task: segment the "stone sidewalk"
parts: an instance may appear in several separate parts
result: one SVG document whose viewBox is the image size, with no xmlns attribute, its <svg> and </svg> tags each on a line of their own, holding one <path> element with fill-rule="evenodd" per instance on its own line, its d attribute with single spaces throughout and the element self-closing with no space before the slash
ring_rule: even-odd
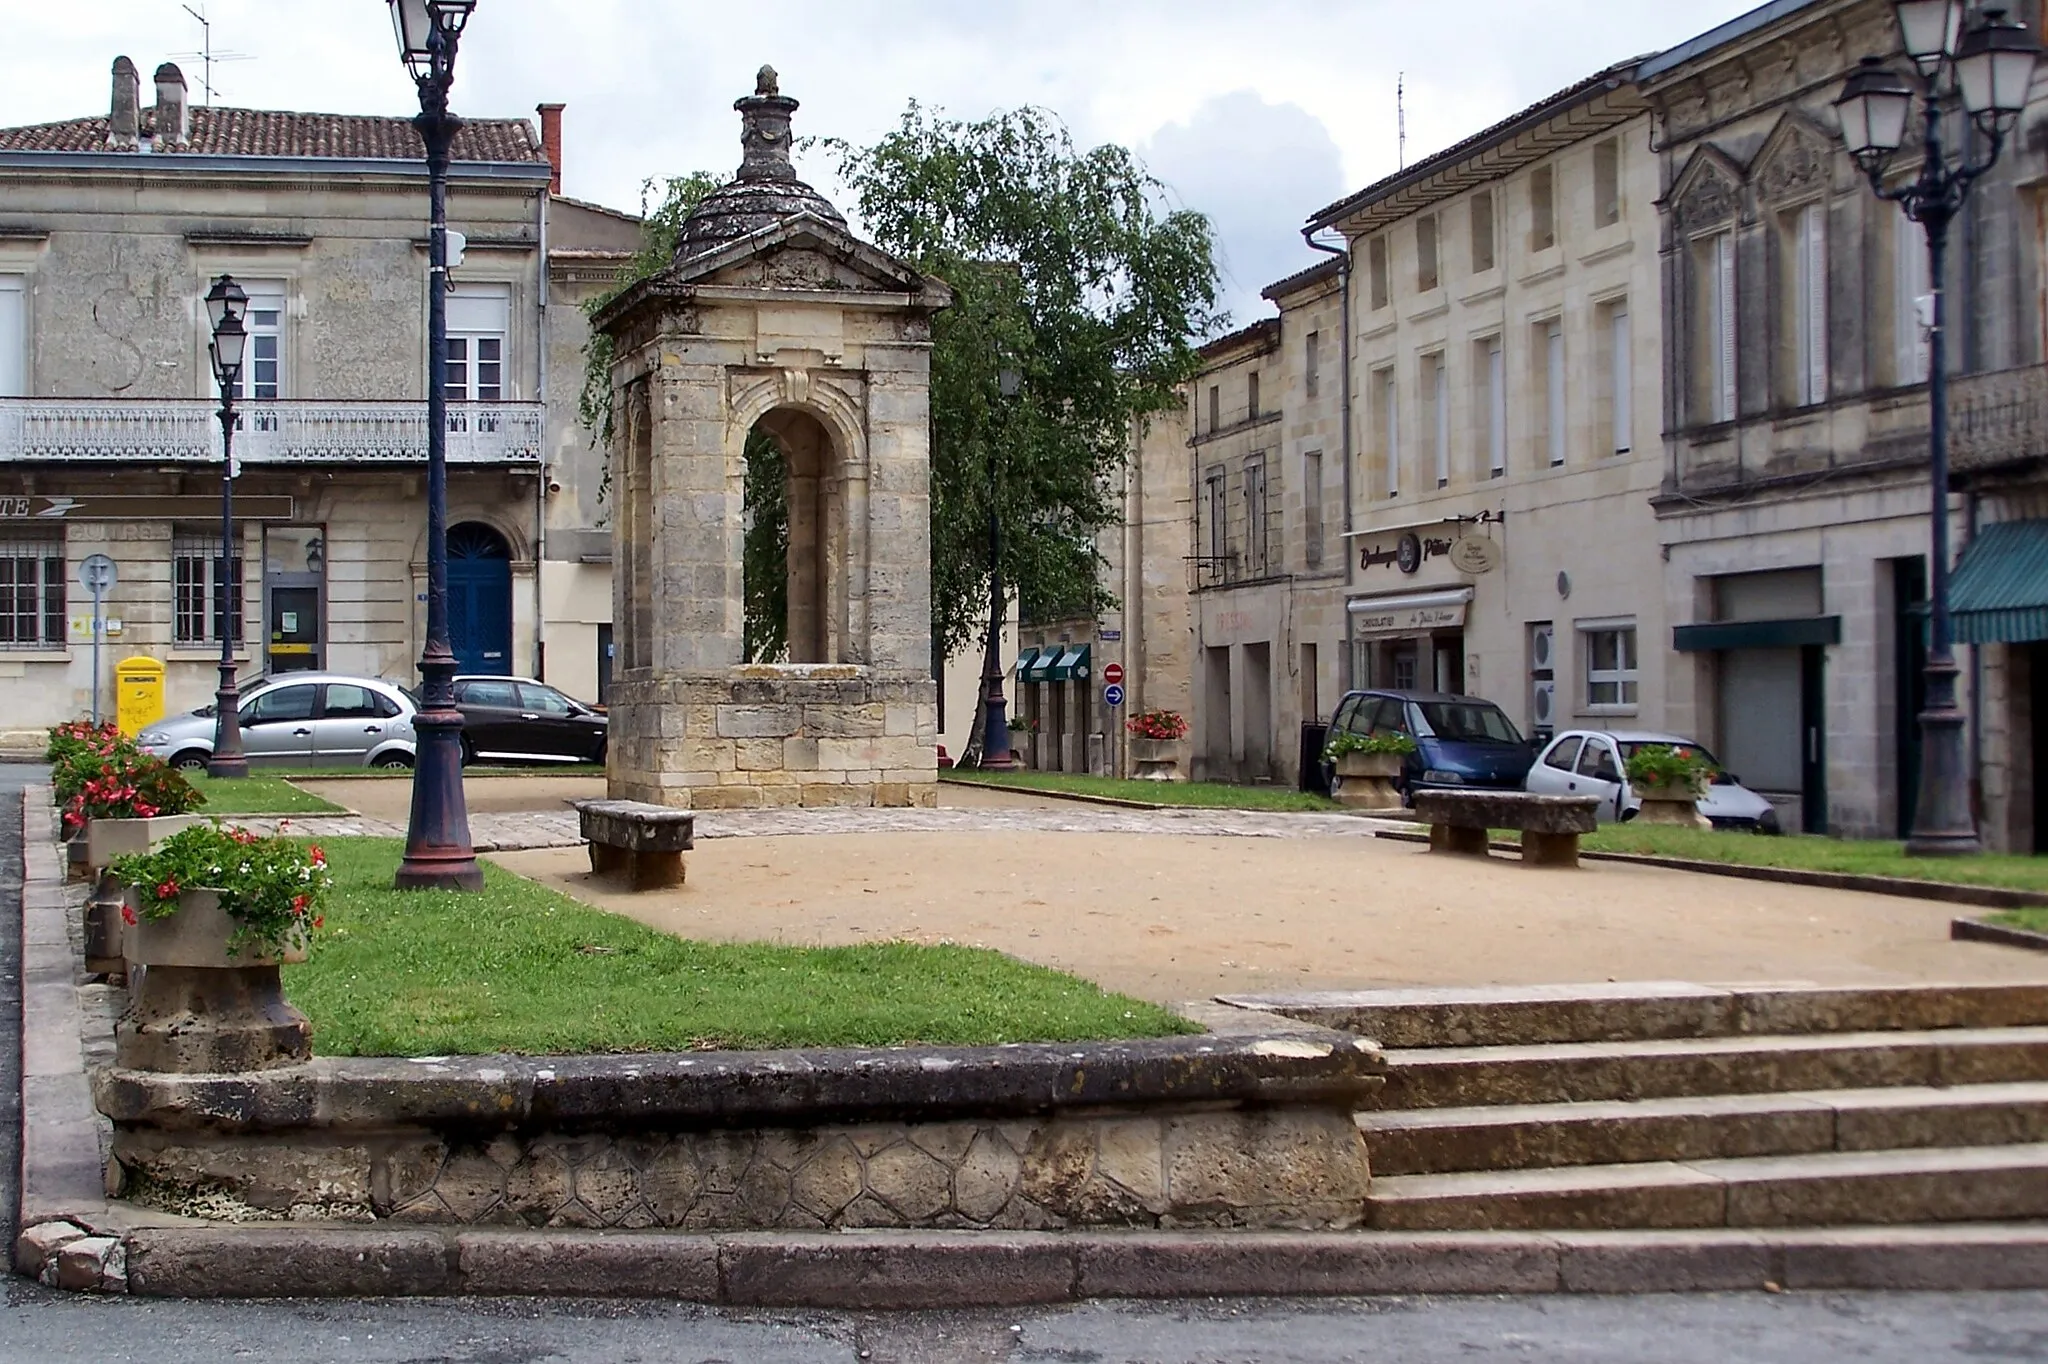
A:
<svg viewBox="0 0 2048 1364">
<path fill-rule="evenodd" d="M 699 812 L 695 828 L 699 839 L 878 833 L 991 832 L 1013 831 L 1261 838 L 1372 837 L 1377 830 L 1408 826 L 1342 814 L 1286 813 L 1201 809 L 1139 810 L 1078 805 L 1068 808 L 991 808 L 925 809 L 837 808 Z M 474 813 L 470 818 L 471 841 L 478 852 L 503 852 L 581 846 L 576 812 L 566 809 L 512 813 Z M 406 830 L 402 822 L 353 815 L 293 817 L 288 821 L 252 818 L 235 822 L 268 832 L 287 822 L 291 833 L 316 838 L 358 836 L 404 838 Z"/>
</svg>

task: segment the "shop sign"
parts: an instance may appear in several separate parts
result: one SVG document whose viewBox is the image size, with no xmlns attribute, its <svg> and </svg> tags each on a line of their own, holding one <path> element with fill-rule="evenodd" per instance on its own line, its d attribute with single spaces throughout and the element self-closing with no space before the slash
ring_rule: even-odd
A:
<svg viewBox="0 0 2048 1364">
<path fill-rule="evenodd" d="M 1488 573 L 1499 567 L 1502 557 L 1501 547 L 1493 540 L 1480 536 L 1467 535 L 1460 538 L 1452 546 L 1449 557 L 1453 566 L 1463 573 L 1476 576 Z"/>
<path fill-rule="evenodd" d="M 1360 551 L 1360 569 L 1366 571 L 1386 567 L 1394 568 L 1404 575 L 1414 575 L 1430 560 L 1450 556 L 1455 542 L 1450 536 L 1423 536 L 1411 531 L 1402 534 L 1392 541 L 1366 544 Z"/>
<path fill-rule="evenodd" d="M 1461 628 L 1465 624 L 1466 604 L 1461 602 L 1447 605 L 1415 606 L 1394 606 L 1375 610 L 1370 602 L 1351 604 L 1355 632 L 1360 635 L 1396 634 L 1400 635 L 1429 633 L 1437 630 Z"/>
<path fill-rule="evenodd" d="M 56 495 L 0 495 L 0 521 L 50 521 L 219 520 L 220 499 L 212 495 L 115 495 L 105 496 L 88 494 L 80 496 Z M 288 521 L 292 515 L 292 499 L 288 496 L 242 496 L 235 497 L 234 511 L 237 520 Z"/>
</svg>

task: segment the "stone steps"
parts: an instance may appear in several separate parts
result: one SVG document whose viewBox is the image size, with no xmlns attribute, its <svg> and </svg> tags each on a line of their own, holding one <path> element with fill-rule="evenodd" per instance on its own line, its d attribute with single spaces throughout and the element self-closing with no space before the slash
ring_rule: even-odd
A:
<svg viewBox="0 0 2048 1364">
<path fill-rule="evenodd" d="M 1769 1227 L 2034 1219 L 2048 1217 L 2048 1143 L 2022 1145 L 1841 1152 L 1721 1160 L 1671 1161 L 1396 1176 L 1375 1179 L 1369 1202 L 1368 1224 L 1378 1230 L 1466 1230 Z"/>
<path fill-rule="evenodd" d="M 1705 1095 L 1643 1100 L 1374 1111 L 1357 1114 L 1376 1176 L 1430 1175 L 1463 1172 L 1939 1147 L 2016 1145 L 2048 1141 L 2048 1081 L 1935 1088 L 1922 1086 L 1761 1094 Z"/>
<path fill-rule="evenodd" d="M 2027 1026 L 1803 1035 L 1755 1035 L 1630 1041 L 1388 1050 L 1388 1080 L 1378 1108 L 1401 1109 L 1568 1103 L 1911 1086 L 1927 1087 L 2024 1082 L 2048 1077 L 2048 1026 Z"/>
</svg>

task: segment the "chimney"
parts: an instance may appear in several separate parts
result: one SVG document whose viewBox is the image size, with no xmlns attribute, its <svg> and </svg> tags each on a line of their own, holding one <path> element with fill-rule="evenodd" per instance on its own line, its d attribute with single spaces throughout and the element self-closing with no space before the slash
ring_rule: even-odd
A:
<svg viewBox="0 0 2048 1364">
<path fill-rule="evenodd" d="M 550 192 L 555 195 L 562 194 L 562 115 L 565 105 L 560 103 L 543 103 L 537 106 L 541 127 L 542 149 L 551 169 Z"/>
<path fill-rule="evenodd" d="M 107 148 L 116 151 L 133 151 L 139 149 L 139 73 L 133 62 L 126 55 L 115 58 L 112 69 L 112 90 Z"/>
<path fill-rule="evenodd" d="M 166 62 L 158 67 L 155 73 L 156 97 L 154 140 L 158 150 L 185 146 L 189 139 L 189 127 L 186 81 L 176 64 Z"/>
</svg>

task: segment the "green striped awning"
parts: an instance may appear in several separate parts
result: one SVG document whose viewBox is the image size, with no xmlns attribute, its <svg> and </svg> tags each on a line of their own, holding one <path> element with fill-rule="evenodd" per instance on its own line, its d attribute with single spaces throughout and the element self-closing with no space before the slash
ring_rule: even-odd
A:
<svg viewBox="0 0 2048 1364">
<path fill-rule="evenodd" d="M 2019 520 L 1982 526 L 1961 556 L 1950 582 L 1949 601 L 1955 641 L 1968 644 L 2013 643 L 2048 640 L 2048 520 Z"/>
<path fill-rule="evenodd" d="M 1090 674 L 1091 645 L 1068 645 L 1062 651 L 1046 680 L 1057 682 L 1080 680 L 1086 681 Z"/>
<path fill-rule="evenodd" d="M 1040 652 L 1037 647 L 1027 647 L 1020 650 L 1018 657 L 1014 666 L 1014 672 L 1019 680 L 1023 680 L 1029 669 L 1037 662 Z"/>
</svg>

